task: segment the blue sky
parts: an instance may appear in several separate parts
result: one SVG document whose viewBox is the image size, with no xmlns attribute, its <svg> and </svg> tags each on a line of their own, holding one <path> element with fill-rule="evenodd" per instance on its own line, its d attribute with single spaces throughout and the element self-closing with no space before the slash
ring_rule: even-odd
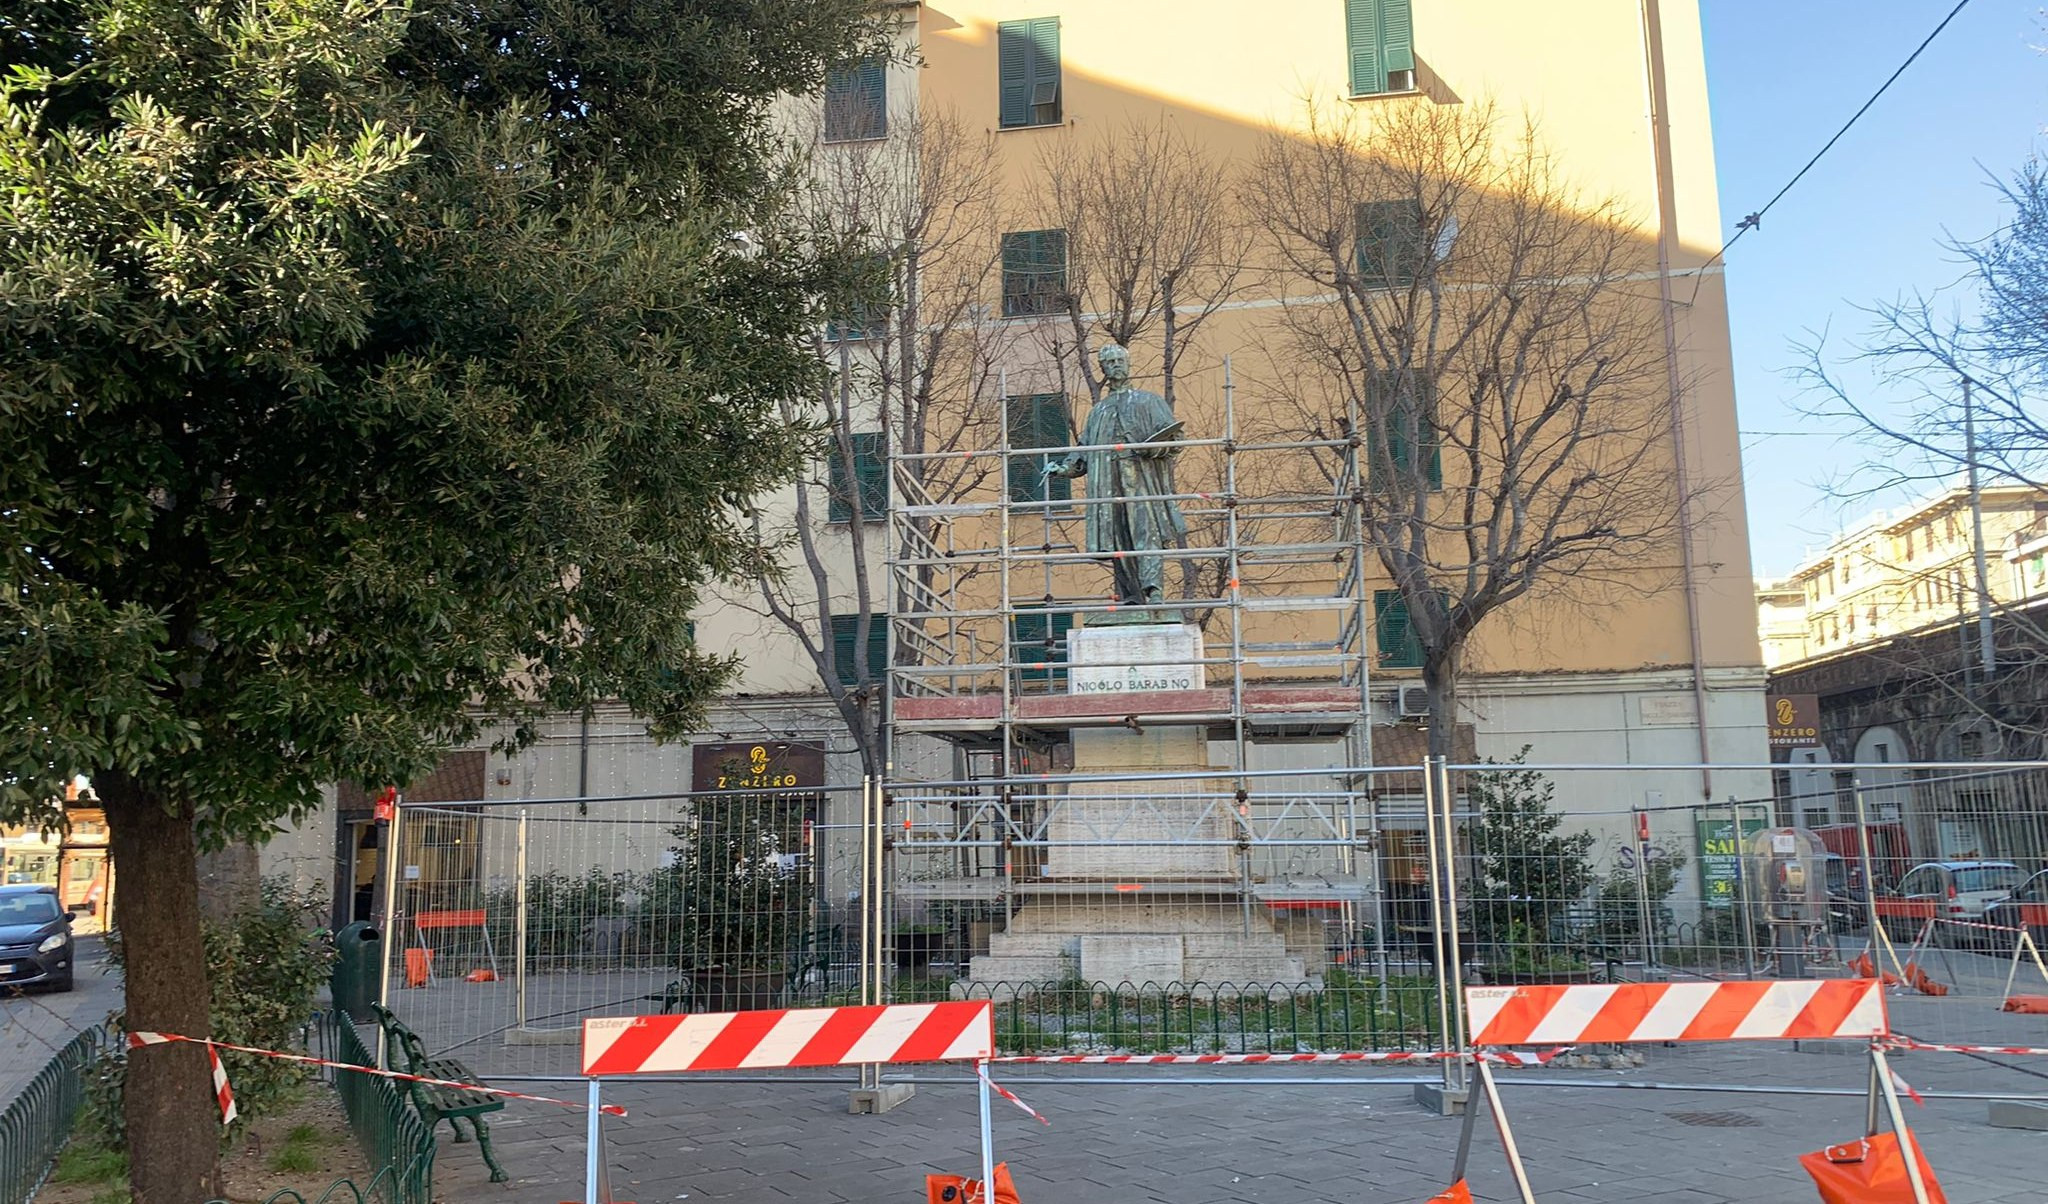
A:
<svg viewBox="0 0 2048 1204">
<path fill-rule="evenodd" d="M 2040 0 L 1974 0 L 1840 143 L 1730 252 L 1728 266 L 1736 384 L 1754 570 L 1781 575 L 1843 527 L 1898 498 L 1835 500 L 1828 483 L 1878 451 L 1869 439 L 1843 439 L 1801 413 L 1802 386 L 1786 373 L 1802 359 L 1793 344 L 1824 328 L 1841 353 L 1869 324 L 1857 306 L 1952 283 L 1963 273 L 1944 239 L 1981 237 L 1999 225 L 2002 210 L 1987 173 L 2003 176 L 2044 145 L 2048 108 L 2048 28 Z M 1724 238 L 1742 216 L 1761 207 L 1872 93 L 1952 6 L 1952 0 L 1701 0 Z"/>
</svg>

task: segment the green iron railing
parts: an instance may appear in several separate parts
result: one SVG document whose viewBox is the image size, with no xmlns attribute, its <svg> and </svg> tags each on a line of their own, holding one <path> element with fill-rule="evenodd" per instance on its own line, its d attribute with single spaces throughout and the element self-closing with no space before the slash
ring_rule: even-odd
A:
<svg viewBox="0 0 2048 1204">
<path fill-rule="evenodd" d="M 336 1086 L 357 1141 L 372 1166 L 379 1168 L 368 1184 L 352 1198 L 360 1201 L 379 1200 L 391 1204 L 430 1204 L 433 1162 L 436 1148 L 434 1131 L 413 1109 L 395 1083 L 387 1078 L 336 1070 Z M 328 1046 L 335 1060 L 363 1066 L 374 1066 L 376 1061 L 345 1014 L 337 1008 L 327 1019 Z M 318 1200 L 347 1199 L 335 1193 L 347 1180 L 330 1187 Z M 303 1202 L 303 1197 L 281 1193 L 271 1199 Z"/>
<path fill-rule="evenodd" d="M 432 1167 L 436 1146 L 433 1133 L 406 1101 L 402 1092 L 388 1079 L 336 1069 L 332 1076 L 352 1131 L 373 1173 L 361 1184 L 350 1178 L 336 1180 L 315 1196 L 285 1188 L 266 1197 L 263 1204 L 431 1204 Z M 344 1013 L 337 1009 L 318 1019 L 310 1035 L 320 1040 L 320 1056 L 361 1066 L 375 1066 L 375 1060 Z M 207 1204 L 229 1204 L 218 1199 Z"/>
<path fill-rule="evenodd" d="M 110 1042 L 105 1028 L 95 1027 L 78 1033 L 29 1083 L 0 1115 L 0 1204 L 24 1204 L 42 1186 L 70 1132 L 84 1101 L 89 1069 Z"/>
</svg>

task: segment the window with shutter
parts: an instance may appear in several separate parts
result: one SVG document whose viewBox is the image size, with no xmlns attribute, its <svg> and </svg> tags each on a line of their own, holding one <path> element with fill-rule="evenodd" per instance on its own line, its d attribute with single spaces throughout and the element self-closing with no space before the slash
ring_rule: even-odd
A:
<svg viewBox="0 0 2048 1204">
<path fill-rule="evenodd" d="M 1408 199 L 1362 202 L 1355 206 L 1356 267 L 1368 287 L 1395 288 L 1411 285 L 1423 263 L 1424 216 L 1419 201 Z"/>
<path fill-rule="evenodd" d="M 1060 311 L 1067 288 L 1067 252 L 1066 231 L 1061 229 L 1004 233 L 1001 248 L 1003 279 L 1002 313 L 1004 317 L 1042 316 Z"/>
<path fill-rule="evenodd" d="M 1345 0 L 1347 45 L 1350 86 L 1354 97 L 1407 92 L 1415 90 L 1415 58 L 1411 0 Z"/>
<path fill-rule="evenodd" d="M 836 523 L 852 522 L 854 487 L 857 487 L 862 522 L 882 522 L 886 517 L 888 498 L 886 467 L 882 453 L 882 435 L 878 433 L 856 433 L 851 436 L 853 487 L 848 482 L 848 463 L 835 444 L 828 445 L 827 455 L 830 477 L 828 507 L 828 521 Z"/>
<path fill-rule="evenodd" d="M 1072 446 L 1064 394 L 1053 393 L 1011 397 L 1006 399 L 1011 449 L 1034 448 L 1062 449 Z M 1057 458 L 1056 453 L 1036 456 L 1013 456 L 1008 459 L 1008 497 L 1014 502 L 1068 501 L 1072 496 L 1072 481 L 1064 477 L 1044 477 L 1043 470 L 1049 459 Z"/>
<path fill-rule="evenodd" d="M 1421 668 L 1423 661 L 1423 652 L 1418 638 L 1411 624 L 1408 603 L 1399 590 L 1375 590 L 1373 598 L 1377 663 L 1381 668 Z"/>
<path fill-rule="evenodd" d="M 857 656 L 861 619 L 860 615 L 836 615 L 831 618 L 835 673 L 840 684 L 857 687 L 867 681 L 880 681 L 885 677 L 887 668 L 887 617 L 881 614 L 869 614 L 868 619 L 867 644 L 867 674 L 862 676 Z"/>
<path fill-rule="evenodd" d="M 887 92 L 885 59 L 873 56 L 834 66 L 827 73 L 824 97 L 823 141 L 834 142 L 879 139 L 887 135 Z"/>
<path fill-rule="evenodd" d="M 1019 128 L 1059 124 L 1063 119 L 1061 83 L 1059 18 L 1053 17 L 999 23 L 998 30 L 999 119 L 1000 128 Z"/>
<path fill-rule="evenodd" d="M 1368 424 L 1366 473 L 1377 489 L 1382 468 L 1389 466 L 1396 478 L 1410 480 L 1418 446 L 1426 457 L 1422 478 L 1429 492 L 1441 491 L 1443 483 L 1440 437 L 1435 421 L 1435 389 L 1432 381 L 1417 378 L 1403 396 L 1384 402 L 1375 397 L 1371 402 L 1375 410 L 1385 407 L 1386 455 L 1382 455 L 1380 434 Z"/>
<path fill-rule="evenodd" d="M 1042 685 L 1050 692 L 1064 691 L 1066 687 L 1066 672 L 1064 668 L 1052 668 L 1066 663 L 1066 637 L 1073 627 L 1073 613 L 1020 608 L 1012 617 L 1012 661 L 1019 665 L 1018 680 L 1027 685 Z M 1029 666 L 1048 666 L 1042 669 Z"/>
</svg>

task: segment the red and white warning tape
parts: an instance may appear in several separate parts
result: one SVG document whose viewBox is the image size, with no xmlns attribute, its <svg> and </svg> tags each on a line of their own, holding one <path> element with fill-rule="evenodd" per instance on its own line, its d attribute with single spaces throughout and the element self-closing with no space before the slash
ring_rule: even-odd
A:
<svg viewBox="0 0 2048 1204">
<path fill-rule="evenodd" d="M 218 1050 L 227 1050 L 303 1064 L 334 1068 L 399 1081 L 416 1083 L 580 1110 L 586 1107 L 583 1103 L 552 1097 L 509 1091 L 494 1087 L 422 1076 L 314 1057 L 171 1034 L 148 1032 L 135 1032 L 128 1035 L 127 1042 L 131 1048 L 168 1043 L 188 1043 L 208 1046 L 215 1051 L 216 1085 L 225 1095 L 225 1074 L 218 1069 Z M 600 1111 L 609 1115 L 626 1116 L 626 1109 L 616 1105 L 600 1105 Z M 231 1100 L 224 1100 L 224 1108 L 231 1107 Z"/>
<path fill-rule="evenodd" d="M 1946 1052 L 1976 1054 L 2034 1055 L 2048 1055 L 2048 1048 L 2038 1047 L 1927 1043 L 1892 1034 L 1883 1043 L 1888 1048 L 1933 1052 Z"/>
<path fill-rule="evenodd" d="M 1319 1053 L 1259 1053 L 1187 1055 L 1017 1055 L 996 1057 L 990 1061 L 1004 1064 L 1181 1065 L 1345 1063 L 1380 1063 L 1443 1060 L 1483 1060 L 1496 1064 L 1522 1067 L 1543 1065 L 1573 1047 L 1565 1046 L 1537 1053 L 1494 1050 L 1475 1053 L 1452 1051 L 1398 1051 Z"/>
<path fill-rule="evenodd" d="M 221 1058 L 217 1049 L 209 1048 L 213 1083 L 218 1103 L 222 1113 L 222 1123 L 224 1127 L 232 1125 L 238 1114 L 231 1087 Z"/>
<path fill-rule="evenodd" d="M 1027 1104 L 1016 1095 L 996 1082 L 988 1075 L 985 1065 L 976 1063 L 976 1071 L 982 1081 L 996 1093 L 1044 1125 L 1050 1127 L 1050 1121 Z"/>
</svg>

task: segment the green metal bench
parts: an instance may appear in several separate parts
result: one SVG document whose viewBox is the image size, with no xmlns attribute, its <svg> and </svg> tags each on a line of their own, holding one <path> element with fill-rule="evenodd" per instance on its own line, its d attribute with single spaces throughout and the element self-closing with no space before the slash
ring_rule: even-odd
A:
<svg viewBox="0 0 2048 1204">
<path fill-rule="evenodd" d="M 490 1170 L 490 1182 L 507 1182 L 508 1176 L 494 1156 L 488 1127 L 482 1115 L 504 1109 L 506 1103 L 501 1096 L 413 1082 L 406 1084 L 412 1105 L 431 1128 L 446 1119 L 458 1144 L 469 1140 L 460 1121 L 467 1120 L 474 1133 L 482 1156 Z M 428 1058 L 420 1038 L 383 1005 L 372 1003 L 372 1010 L 386 1037 L 386 1067 L 422 1077 L 482 1085 L 479 1077 L 461 1061 L 451 1058 Z"/>
</svg>

